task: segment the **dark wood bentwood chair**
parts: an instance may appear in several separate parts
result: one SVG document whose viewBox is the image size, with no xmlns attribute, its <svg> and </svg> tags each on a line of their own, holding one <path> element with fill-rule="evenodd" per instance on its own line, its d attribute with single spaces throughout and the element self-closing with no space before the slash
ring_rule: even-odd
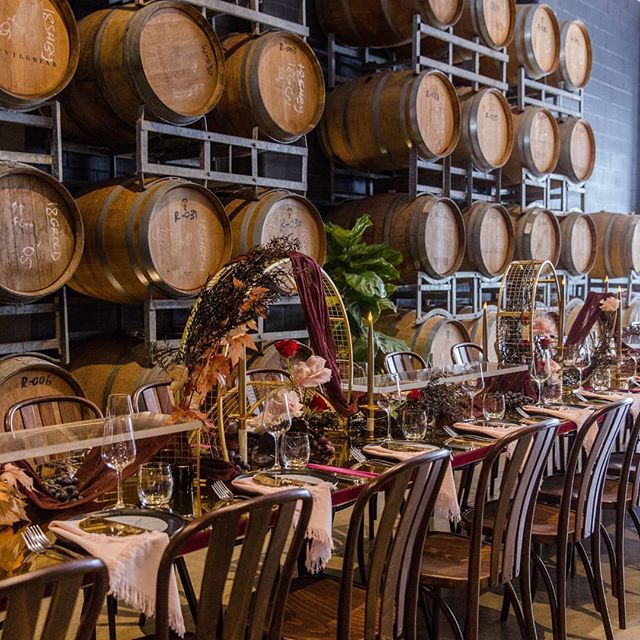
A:
<svg viewBox="0 0 640 640">
<path fill-rule="evenodd" d="M 396 374 L 428 368 L 425 360 L 420 354 L 410 351 L 399 351 L 386 354 L 384 358 L 383 366 L 387 374 Z"/>
<path fill-rule="evenodd" d="M 5 612 L 2 635 L 2 640 L 61 640 L 71 637 L 75 640 L 89 640 L 93 635 L 97 619 L 100 614 L 108 587 L 108 572 L 102 561 L 95 558 L 88 558 L 63 563 L 26 574 L 0 581 L 0 604 Z M 73 616 L 83 585 L 85 589 L 85 597 L 79 622 L 74 620 Z M 47 600 L 49 604 L 44 623 L 38 633 L 38 624 L 42 606 Z M 69 637 L 68 633 L 72 620 L 74 624 L 74 633 Z"/>
<path fill-rule="evenodd" d="M 471 342 L 464 343 L 459 343 L 451 347 L 451 359 L 455 365 L 460 365 L 469 364 L 475 362 L 484 362 L 484 352 L 481 346 Z"/>
<path fill-rule="evenodd" d="M 101 410 L 90 400 L 76 396 L 53 395 L 30 398 L 19 402 L 11 406 L 5 416 L 5 430 L 13 431 L 22 428 L 27 429 L 44 426 L 50 426 L 103 417 Z"/>
<path fill-rule="evenodd" d="M 144 385 L 135 390 L 132 400 L 134 411 L 141 412 L 148 411 L 152 413 L 157 413 L 172 414 L 175 406 L 172 393 L 170 387 L 171 382 L 166 380 L 159 380 Z"/>
<path fill-rule="evenodd" d="M 605 526 L 601 523 L 601 529 L 609 557 L 612 577 L 613 593 L 617 600 L 619 625 L 621 629 L 627 628 L 626 592 L 625 575 L 625 526 L 628 513 L 640 537 L 640 519 L 636 511 L 640 506 L 640 481 L 638 445 L 640 441 L 640 416 L 633 422 L 629 416 L 627 422 L 631 424 L 631 428 L 623 430 L 623 437 L 618 447 L 619 451 L 612 454 L 608 469 L 603 493 L 602 506 L 604 510 L 615 511 L 615 528 L 613 543 Z"/>
<path fill-rule="evenodd" d="M 532 536 L 534 547 L 533 559 L 542 576 L 549 596 L 555 640 L 565 640 L 567 636 L 566 610 L 567 606 L 567 566 L 570 543 L 576 549 L 583 563 L 590 586 L 595 607 L 601 615 L 607 640 L 615 640 L 607 605 L 601 566 L 601 524 L 602 502 L 607 470 L 612 450 L 632 403 L 630 399 L 613 402 L 593 413 L 577 431 L 567 459 L 565 473 L 549 476 L 543 481 L 534 517 Z M 545 546 L 555 547 L 556 559 L 555 584 L 537 549 Z M 588 454 L 584 452 L 583 444 L 591 427 L 596 427 L 597 433 Z M 591 539 L 591 562 L 583 543 Z"/>
<path fill-rule="evenodd" d="M 444 613 L 457 639 L 472 640 L 479 638 L 479 600 L 481 592 L 501 585 L 514 607 L 523 638 L 532 639 L 536 637 L 531 596 L 529 562 L 533 512 L 544 469 L 560 424 L 558 420 L 550 419 L 528 427 L 521 428 L 497 441 L 481 464 L 474 507 L 463 515 L 470 528 L 470 536 L 439 531 L 427 534 L 422 560 L 421 579 L 423 610 L 428 611 L 429 600 L 434 604 L 431 608 L 432 638 L 438 638 L 439 610 Z M 466 591 L 466 617 L 463 632 L 452 610 L 441 595 L 442 589 L 462 590 Z M 489 500 L 489 488 L 493 468 L 504 454 L 507 459 L 501 481 L 499 499 Z M 522 603 L 514 590 L 513 582 L 520 575 Z M 489 535 L 489 543 L 483 543 L 483 534 Z"/>
<path fill-rule="evenodd" d="M 385 638 L 415 640 L 420 557 L 425 534 L 446 469 L 450 453 L 444 450 L 436 450 L 398 464 L 368 484 L 356 500 L 348 528 L 341 574 L 339 578 L 327 576 L 299 578 L 293 582 L 286 609 L 283 637 L 288 640 L 376 640 Z M 382 493 L 385 499 L 376 534 L 369 544 L 365 586 L 354 584 L 359 534 L 364 525 L 365 511 L 371 497 Z"/>
<path fill-rule="evenodd" d="M 210 513 L 190 523 L 173 536 L 161 560 L 158 571 L 156 607 L 156 640 L 167 640 L 171 637 L 168 612 L 169 580 L 174 562 L 185 544 L 208 531 L 210 537 L 205 561 L 196 618 L 196 638 L 214 638 L 222 640 L 280 640 L 285 606 L 294 569 L 303 544 L 312 506 L 311 494 L 305 489 L 291 489 L 237 503 Z M 227 606 L 222 602 L 226 583 L 233 574 L 233 582 Z M 297 510 L 299 510 L 295 532 L 290 534 Z M 239 556 L 235 564 L 234 553 L 241 539 Z"/>
</svg>

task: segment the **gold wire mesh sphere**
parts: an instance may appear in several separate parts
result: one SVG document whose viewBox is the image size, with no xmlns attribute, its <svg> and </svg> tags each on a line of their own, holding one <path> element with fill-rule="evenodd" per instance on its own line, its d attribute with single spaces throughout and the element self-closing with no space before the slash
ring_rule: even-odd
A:
<svg viewBox="0 0 640 640">
<path fill-rule="evenodd" d="M 558 338 L 560 346 L 564 335 L 561 282 L 551 261 L 512 261 L 502 279 L 498 300 L 496 342 L 496 351 L 501 364 L 529 364 L 533 358 L 534 338 L 534 325 L 537 314 L 555 306 L 558 308 Z"/>
</svg>

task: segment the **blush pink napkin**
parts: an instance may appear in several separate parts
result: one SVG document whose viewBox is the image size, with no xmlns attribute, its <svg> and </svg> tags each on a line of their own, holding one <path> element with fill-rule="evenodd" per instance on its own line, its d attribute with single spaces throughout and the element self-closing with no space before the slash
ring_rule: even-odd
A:
<svg viewBox="0 0 640 640">
<path fill-rule="evenodd" d="M 136 610 L 140 611 L 149 617 L 155 615 L 157 572 L 162 555 L 169 542 L 169 538 L 165 532 L 151 531 L 138 535 L 119 537 L 87 533 L 74 521 L 52 521 L 48 528 L 56 534 L 80 546 L 93 556 L 102 560 L 107 567 L 109 574 L 109 594 Z M 172 571 L 169 592 L 169 625 L 181 637 L 185 635 L 185 630 L 176 578 Z"/>
<path fill-rule="evenodd" d="M 461 517 L 459 504 L 457 496 L 457 491 L 451 462 L 449 462 L 447 472 L 445 475 L 441 489 L 436 500 L 435 511 L 437 516 L 447 518 L 454 522 L 459 522 Z M 422 452 L 415 452 L 393 451 L 381 446 L 372 445 L 364 447 L 363 451 L 367 454 L 371 454 L 375 457 L 388 458 L 393 458 L 399 461 L 403 461 L 422 454 Z"/>
<path fill-rule="evenodd" d="M 323 570 L 330 558 L 334 547 L 332 535 L 332 505 L 331 496 L 332 484 L 328 482 L 322 482 L 318 484 L 305 486 L 312 496 L 313 500 L 312 510 L 305 537 L 312 541 L 307 552 L 305 566 L 310 573 L 315 574 Z M 251 477 L 235 478 L 231 484 L 236 488 L 248 493 L 267 495 L 291 488 L 289 487 L 271 487 L 256 483 Z M 294 526 L 297 522 L 297 512 L 295 513 Z"/>
<path fill-rule="evenodd" d="M 629 392 L 617 392 L 609 394 L 605 394 L 592 391 L 583 390 L 581 393 L 585 398 L 590 399 L 604 400 L 605 401 L 612 402 L 629 398 L 633 400 L 630 410 L 630 413 L 634 420 L 636 420 L 640 414 L 640 394 Z"/>
<path fill-rule="evenodd" d="M 488 425 L 478 425 L 471 423 L 456 423 L 452 426 L 454 430 L 461 433 L 466 433 L 470 435 L 477 435 L 492 438 L 498 440 L 513 432 L 518 430 L 521 427 L 515 426 L 511 427 L 507 426 L 501 427 L 492 427 Z M 507 454 L 511 456 L 515 447 L 515 443 L 511 443 L 508 447 Z"/>
<path fill-rule="evenodd" d="M 533 414 L 541 414 L 546 416 L 555 417 L 563 421 L 567 421 L 575 423 L 578 430 L 592 414 L 591 410 L 586 408 L 582 409 L 569 410 L 565 409 L 558 409 L 546 406 L 541 407 L 530 405 L 523 406 L 524 411 Z M 593 424 L 583 441 L 583 447 L 587 454 L 591 449 L 597 433 L 597 425 Z"/>
</svg>

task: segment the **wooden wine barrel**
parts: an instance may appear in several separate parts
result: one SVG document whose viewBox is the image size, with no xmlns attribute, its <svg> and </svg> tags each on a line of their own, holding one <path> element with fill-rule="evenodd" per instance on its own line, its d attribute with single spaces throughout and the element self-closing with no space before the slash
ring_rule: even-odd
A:
<svg viewBox="0 0 640 640">
<path fill-rule="evenodd" d="M 570 118 L 559 124 L 560 144 L 560 152 L 556 172 L 567 177 L 574 183 L 581 183 L 587 181 L 594 172 L 596 157 L 596 142 L 593 130 L 586 120 L 579 118 Z"/>
<path fill-rule="evenodd" d="M 488 358 L 490 362 L 498 362 L 498 355 L 496 349 L 497 325 L 497 308 L 493 305 L 487 305 L 488 350 Z M 482 346 L 483 342 L 483 321 L 482 315 L 474 320 L 464 322 L 470 337 L 470 341 Z"/>
<path fill-rule="evenodd" d="M 322 219 L 316 207 L 308 200 L 302 196 L 281 190 L 265 190 L 257 194 L 257 199 L 253 199 L 253 189 L 243 189 L 234 193 L 224 201 L 225 209 L 230 221 L 233 241 L 232 257 L 236 257 L 245 253 L 252 247 L 258 244 L 265 244 L 273 237 L 289 236 L 299 241 L 301 252 L 311 257 L 321 265 L 324 261 L 326 254 L 326 236 Z"/>
<path fill-rule="evenodd" d="M 408 71 L 392 71 L 379 73 L 343 83 L 329 94 L 326 109 L 318 130 L 320 142 L 326 155 L 350 167 L 366 171 L 384 171 L 409 167 L 410 149 L 414 148 L 421 159 L 429 160 L 445 157 L 452 153 L 458 143 L 460 128 L 460 106 L 454 87 L 445 75 L 437 71 L 426 71 L 418 75 Z"/>
<path fill-rule="evenodd" d="M 214 194 L 200 185 L 177 179 L 159 178 L 146 181 L 143 189 L 136 179 L 98 185 L 77 199 L 85 223 L 86 250 L 70 286 L 85 295 L 120 303 L 135 303 L 146 300 L 149 286 L 153 285 L 166 297 L 187 297 L 197 294 L 209 277 L 218 271 L 228 260 L 231 254 L 231 236 L 230 225 L 222 204 Z"/>
<path fill-rule="evenodd" d="M 169 379 L 165 372 L 158 365 L 154 366 L 149 357 L 149 350 L 141 340 L 125 335 L 111 335 L 98 338 L 73 346 L 72 359 L 70 370 L 85 390 L 88 398 L 102 408 L 106 407 L 108 395 L 112 393 L 122 393 L 133 394 L 137 388 L 150 382 Z"/>
<path fill-rule="evenodd" d="M 578 212 L 572 212 L 561 218 L 560 223 L 562 234 L 562 245 L 559 263 L 559 267 L 566 270 L 573 275 L 582 275 L 590 272 L 594 265 L 598 248 L 598 234 L 592 217 Z"/>
<path fill-rule="evenodd" d="M 509 46 L 514 37 L 516 17 L 516 5 L 515 0 L 465 0 L 464 7 L 461 17 L 454 29 L 456 35 L 469 39 L 478 36 L 483 44 L 494 49 L 498 49 Z"/>
<path fill-rule="evenodd" d="M 640 216 L 629 214 L 629 215 L 605 212 L 599 212 L 590 215 L 595 224 L 599 240 L 597 244 L 597 253 L 595 263 L 591 273 L 591 277 L 603 278 L 607 275 L 611 278 L 628 276 L 631 271 L 640 272 Z"/>
<path fill-rule="evenodd" d="M 579 313 L 584 305 L 584 300 L 580 298 L 574 298 L 567 303 L 565 309 L 565 324 L 564 328 L 565 334 L 569 335 L 568 334 Z"/>
<path fill-rule="evenodd" d="M 67 0 L 0 0 L 0 30 L 2 61 L 0 65 L 0 107 L 17 110 L 34 108 L 58 94 L 71 81 L 78 64 L 79 48 L 78 28 L 72 11 Z"/>
<path fill-rule="evenodd" d="M 374 225 L 365 233 L 365 240 L 375 243 L 385 242 L 402 254 L 404 259 L 399 268 L 402 280 L 409 283 L 416 283 L 418 270 L 436 278 L 444 278 L 459 270 L 464 258 L 465 244 L 464 220 L 456 204 L 450 199 L 428 195 L 419 196 L 414 202 L 405 194 L 388 193 L 357 200 L 346 202 L 329 213 L 328 220 L 347 227 L 352 226 L 361 215 L 366 214 L 371 216 Z"/>
<path fill-rule="evenodd" d="M 463 271 L 477 271 L 488 277 L 492 277 L 502 274 L 513 259 L 515 247 L 515 238 L 513 225 L 510 217 L 506 209 L 498 204 L 477 202 L 463 212 L 466 232 L 466 245 L 465 258 L 461 266 Z"/>
<path fill-rule="evenodd" d="M 627 327 L 633 324 L 640 323 L 640 300 L 636 299 L 628 306 L 623 310 L 623 327 Z"/>
<path fill-rule="evenodd" d="M 452 364 L 450 353 L 451 347 L 456 344 L 469 341 L 469 335 L 463 323 L 452 319 L 446 314 L 434 313 L 416 326 L 416 311 L 407 311 L 398 315 L 382 317 L 378 324 L 382 331 L 405 342 L 410 349 L 424 356 L 433 355 L 434 366 L 439 366 L 442 361 L 446 364 Z"/>
<path fill-rule="evenodd" d="M 70 135 L 81 133 L 86 139 L 109 143 L 128 142 L 134 139 L 136 121 L 142 104 L 153 116 L 171 123 L 183 125 L 194 122 L 213 108 L 221 97 L 224 84 L 224 62 L 222 48 L 212 27 L 196 8 L 178 0 L 159 0 L 142 6 L 125 5 L 91 13 L 80 22 L 80 61 L 76 76 L 62 96 L 65 115 L 63 126 Z"/>
<path fill-rule="evenodd" d="M 323 112 L 325 100 L 324 79 L 320 65 L 311 47 L 299 36 L 285 32 L 267 32 L 260 35 L 236 34 L 227 37 L 223 43 L 226 59 L 226 85 L 216 109 L 210 114 L 209 121 L 214 129 L 245 137 L 252 137 L 253 128 L 258 126 L 262 134 L 277 141 L 292 142 L 309 133 L 318 123 Z"/>
<path fill-rule="evenodd" d="M 462 109 L 460 141 L 453 156 L 455 162 L 466 165 L 470 160 L 479 171 L 489 171 L 504 166 L 509 159 L 513 146 L 513 121 L 509 104 L 501 92 L 492 88 L 486 88 L 474 93 L 467 89 L 458 90 Z"/>
<path fill-rule="evenodd" d="M 326 34 L 334 34 L 337 41 L 343 44 L 359 47 L 375 46 L 384 47 L 400 45 L 410 40 L 412 36 L 413 14 L 420 14 L 422 20 L 439 29 L 444 29 L 455 24 L 462 15 L 464 0 L 351 0 L 347 3 L 343 0 L 317 0 L 315 4 L 320 24 Z"/>
<path fill-rule="evenodd" d="M 559 67 L 550 79 L 552 84 L 560 86 L 569 91 L 575 91 L 586 86 L 591 76 L 593 57 L 591 39 L 586 25 L 581 20 L 568 20 L 560 23 L 561 50 Z"/>
<path fill-rule="evenodd" d="M 4 421 L 7 410 L 15 403 L 35 397 L 53 395 L 70 395 L 86 397 L 83 388 L 79 381 L 70 373 L 48 359 L 35 354 L 24 354 L 26 355 L 3 357 L 0 361 L 0 418 L 4 429 Z M 18 427 L 22 423 L 18 415 Z"/>
<path fill-rule="evenodd" d="M 561 231 L 559 223 L 555 215 L 549 210 L 539 207 L 534 207 L 521 211 L 517 206 L 509 210 L 515 228 L 516 236 L 516 244 L 515 257 L 519 260 L 532 260 L 549 261 L 556 266 L 559 260 L 561 247 Z"/>
<path fill-rule="evenodd" d="M 26 302 L 48 295 L 65 285 L 72 276 L 80 261 L 84 242 L 83 226 L 79 210 L 73 198 L 62 184 L 48 174 L 26 165 L 8 163 L 0 165 L 0 197 L 2 216 L 3 250 L 0 256 L 0 299 L 7 301 Z"/>
<path fill-rule="evenodd" d="M 515 133 L 513 150 L 510 158 L 503 170 L 503 176 L 511 183 L 516 184 L 522 182 L 522 169 L 526 169 L 530 174 L 537 178 L 543 177 L 554 171 L 557 164 L 560 151 L 559 129 L 556 121 L 551 112 L 544 108 L 532 106 L 519 113 L 517 109 L 513 109 L 513 118 Z"/>
<path fill-rule="evenodd" d="M 538 79 L 551 74 L 557 69 L 560 61 L 561 41 L 558 21 L 551 7 L 545 4 L 516 5 L 516 19 L 515 36 L 508 49 L 509 59 L 507 71 L 508 79 L 511 84 L 518 84 L 519 67 L 524 67 L 528 76 L 534 79 Z"/>
</svg>

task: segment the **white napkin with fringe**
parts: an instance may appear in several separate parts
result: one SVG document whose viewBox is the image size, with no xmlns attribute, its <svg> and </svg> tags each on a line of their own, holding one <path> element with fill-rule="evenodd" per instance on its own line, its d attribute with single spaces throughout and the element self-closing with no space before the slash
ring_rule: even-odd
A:
<svg viewBox="0 0 640 640">
<path fill-rule="evenodd" d="M 150 617 L 154 615 L 156 610 L 156 588 L 158 567 L 164 551 L 170 542 L 166 533 L 158 531 L 151 531 L 140 534 L 123 537 L 109 536 L 84 532 L 75 521 L 52 521 L 48 528 L 56 534 L 80 546 L 93 556 L 102 560 L 107 567 L 109 575 L 109 593 L 126 605 Z M 176 578 L 172 571 L 169 588 L 169 625 L 181 637 L 185 635 L 185 630 Z"/>
<path fill-rule="evenodd" d="M 461 515 L 454 475 L 450 460 L 447 470 L 439 493 L 436 500 L 435 509 L 435 514 L 440 517 L 446 518 L 455 523 L 460 521 Z M 419 452 L 407 451 L 396 451 L 388 449 L 382 446 L 372 445 L 368 445 L 363 450 L 364 453 L 383 458 L 393 458 L 399 461 L 403 461 L 424 453 L 424 451 Z"/>
<path fill-rule="evenodd" d="M 568 421 L 576 424 L 577 429 L 580 429 L 587 419 L 593 414 L 589 408 L 569 410 L 546 406 L 539 407 L 534 405 L 525 405 L 523 410 L 534 415 L 544 415 L 557 418 L 563 421 Z M 593 424 L 583 441 L 583 447 L 586 453 L 589 454 L 597 433 L 597 425 Z"/>
<path fill-rule="evenodd" d="M 630 392 L 618 391 L 607 394 L 584 390 L 580 392 L 585 398 L 590 399 L 604 400 L 610 402 L 631 398 L 633 402 L 629 411 L 635 422 L 640 414 L 640 394 Z"/>
<path fill-rule="evenodd" d="M 304 487 L 311 493 L 313 500 L 312 510 L 305 536 L 311 543 L 308 549 L 305 564 L 306 569 L 313 575 L 323 570 L 330 559 L 334 547 L 332 533 L 332 509 L 331 492 L 333 485 L 329 482 L 322 482 L 314 485 L 308 485 Z M 243 477 L 232 480 L 232 485 L 236 488 L 248 493 L 267 495 L 292 488 L 290 487 L 272 487 L 255 482 L 252 477 Z M 294 516 L 294 527 L 297 523 L 299 508 Z"/>
</svg>

